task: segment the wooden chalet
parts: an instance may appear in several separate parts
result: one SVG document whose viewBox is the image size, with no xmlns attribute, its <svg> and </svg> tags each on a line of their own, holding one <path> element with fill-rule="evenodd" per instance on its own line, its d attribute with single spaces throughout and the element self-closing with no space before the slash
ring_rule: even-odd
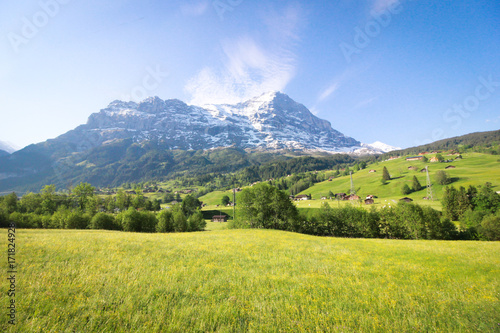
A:
<svg viewBox="0 0 500 333">
<path fill-rule="evenodd" d="M 214 215 L 212 218 L 212 222 L 227 222 L 227 215 Z"/>
<path fill-rule="evenodd" d="M 423 160 L 423 156 L 410 156 L 412 157 L 408 157 L 407 156 L 406 161 L 412 161 Z"/>
<path fill-rule="evenodd" d="M 365 199 L 364 202 L 367 206 L 368 205 L 374 204 L 374 200 L 372 199 Z"/>
<path fill-rule="evenodd" d="M 335 196 L 336 199 L 341 200 L 346 200 L 346 193 L 336 193 Z"/>
<path fill-rule="evenodd" d="M 414 200 L 408 197 L 403 197 L 405 198 L 402 198 L 398 201 L 404 201 L 409 203 L 413 201 Z"/>
<path fill-rule="evenodd" d="M 449 166 L 445 167 L 445 169 L 452 169 L 456 168 L 456 167 L 452 165 L 447 165 Z"/>
</svg>

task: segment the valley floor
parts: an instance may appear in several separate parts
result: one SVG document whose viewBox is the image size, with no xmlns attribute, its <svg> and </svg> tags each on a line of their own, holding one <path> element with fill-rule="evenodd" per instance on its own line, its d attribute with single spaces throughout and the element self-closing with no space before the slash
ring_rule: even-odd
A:
<svg viewBox="0 0 500 333">
<path fill-rule="evenodd" d="M 246 331 L 255 332 L 306 332 L 314 331 L 337 332 L 424 332 L 441 331 L 454 332 L 499 330 L 500 319 L 500 242 L 419 241 L 325 238 L 272 230 L 217 230 L 193 233 L 171 234 L 144 234 L 104 231 L 40 230 L 17 230 L 16 243 L 18 268 L 15 300 L 17 305 L 17 325 L 9 325 L 5 314 L 0 323 L 0 330 L 4 332 L 173 332 L 215 331 L 220 332 Z M 0 302 L 5 310 L 10 299 L 5 292 L 0 295 Z M 2 229 L 1 246 L 7 248 L 7 230 Z M 4 254 L 4 276 L 7 271 L 7 258 Z M 225 225 L 209 224 L 211 230 Z"/>
</svg>

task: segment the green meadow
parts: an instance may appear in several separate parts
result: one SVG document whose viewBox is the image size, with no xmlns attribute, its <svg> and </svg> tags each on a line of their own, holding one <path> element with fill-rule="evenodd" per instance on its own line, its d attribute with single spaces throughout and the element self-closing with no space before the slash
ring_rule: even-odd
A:
<svg viewBox="0 0 500 333">
<path fill-rule="evenodd" d="M 436 163 L 417 161 L 406 161 L 405 157 L 368 165 L 366 169 L 353 173 L 353 183 L 358 195 L 363 199 L 368 195 L 375 195 L 375 207 L 391 204 L 406 196 L 413 199 L 415 203 L 428 205 L 436 209 L 441 210 L 440 200 L 445 186 L 437 184 L 434 176 L 439 169 L 447 172 L 452 180 L 451 185 L 458 187 L 462 186 L 466 188 L 470 185 L 478 186 L 483 185 L 487 182 L 491 182 L 495 191 L 500 191 L 500 167 L 499 156 L 476 153 L 462 154 L 463 159 L 454 161 L 450 163 Z M 323 196 L 328 196 L 329 191 L 336 193 L 350 193 L 350 176 L 346 176 L 315 184 L 299 194 L 311 194 L 314 200 L 306 202 L 300 202 L 298 208 L 319 208 L 323 201 L 328 201 L 332 207 L 345 204 L 347 202 L 338 202 L 327 200 L 319 200 Z M 413 177 L 415 175 L 424 189 L 407 195 L 401 195 L 401 188 L 406 184 L 411 188 Z M 426 183 L 426 173 L 419 171 L 428 166 L 435 201 L 424 200 L 423 197 L 427 196 Z M 381 182 L 382 170 L 385 165 L 393 179 L 389 180 L 384 186 Z M 452 159 L 457 156 L 442 155 L 446 159 Z M 450 165 L 454 166 L 454 169 L 444 169 Z M 408 167 L 417 167 L 416 171 L 408 169 Z M 436 154 L 427 154 L 429 159 Z M 376 172 L 369 173 L 373 168 Z"/>
<path fill-rule="evenodd" d="M 290 332 L 491 332 L 500 330 L 500 242 L 420 241 L 326 238 L 272 230 L 221 230 L 225 224 L 211 223 L 207 226 L 212 231 L 172 234 L 144 234 L 108 231 L 44 230 L 18 230 L 16 240 L 18 269 L 16 290 L 17 322 L 14 326 L 7 324 L 6 307 L 9 301 L 6 292 L 1 293 L 0 300 L 5 313 L 0 324 L 1 332 Z M 1 246 L 7 250 L 7 231 L 2 228 Z M 8 288 L 6 279 L 2 279 L 3 291 Z M 3 272 L 7 274 L 7 260 L 5 256 Z"/>
<path fill-rule="evenodd" d="M 436 163 L 417 161 L 406 161 L 405 157 L 368 165 L 366 169 L 353 173 L 353 182 L 358 195 L 363 199 L 368 195 L 376 196 L 374 206 L 379 209 L 384 206 L 397 204 L 398 200 L 406 196 L 411 198 L 416 203 L 430 206 L 435 209 L 442 210 L 440 201 L 445 186 L 437 184 L 434 176 L 439 169 L 447 172 L 452 180 L 451 185 L 458 187 L 462 186 L 466 188 L 470 185 L 476 186 L 483 185 L 487 182 L 491 182 L 495 191 L 500 191 L 500 167 L 499 156 L 477 153 L 462 154 L 463 159 L 454 161 L 450 163 Z M 320 200 L 323 196 L 328 197 L 328 193 L 350 193 L 350 176 L 344 176 L 317 183 L 299 194 L 311 194 L 313 200 L 294 202 L 299 209 L 320 208 L 323 202 L 327 202 L 333 207 L 353 204 L 365 207 L 364 203 L 345 201 L 327 200 Z M 213 210 L 220 203 L 223 196 L 228 195 L 232 201 L 233 196 L 232 191 L 214 191 L 203 196 L 199 199 L 208 205 L 205 209 Z M 415 175 L 424 189 L 407 195 L 401 195 L 401 190 L 405 183 L 411 188 L 413 177 Z M 428 166 L 435 201 L 424 200 L 423 197 L 427 196 L 426 183 L 426 173 L 419 171 Z M 393 178 L 384 185 L 381 182 L 382 170 L 385 165 Z M 322 171 L 326 177 L 333 175 L 333 171 Z M 457 156 L 442 155 L 446 158 L 452 159 Z M 455 169 L 444 169 L 450 165 L 455 166 Z M 416 167 L 417 171 L 408 169 L 408 167 Z M 429 159 L 436 154 L 427 154 Z M 235 195 L 238 203 L 239 193 Z M 377 171 L 369 173 L 372 168 Z"/>
</svg>

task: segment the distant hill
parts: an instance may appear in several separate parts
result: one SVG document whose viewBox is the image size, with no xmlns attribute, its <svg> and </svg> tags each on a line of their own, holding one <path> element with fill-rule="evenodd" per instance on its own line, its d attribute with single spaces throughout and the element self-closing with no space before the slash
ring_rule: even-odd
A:
<svg viewBox="0 0 500 333">
<path fill-rule="evenodd" d="M 470 151 L 483 152 L 487 153 L 500 154 L 499 148 L 500 140 L 500 130 L 495 131 L 481 132 L 473 133 L 441 140 L 431 143 L 415 147 L 405 148 L 407 149 L 396 150 L 386 153 L 385 156 L 414 155 L 424 152 L 430 152 L 438 150 L 455 150 L 463 152 Z"/>
<path fill-rule="evenodd" d="M 0 149 L 0 157 L 5 156 L 7 156 L 11 154 L 6 151 Z"/>
<path fill-rule="evenodd" d="M 435 176 L 437 171 L 442 170 L 449 174 L 452 181 L 451 185 L 458 187 L 462 186 L 466 188 L 470 185 L 478 186 L 490 181 L 495 191 L 500 191 L 500 160 L 498 156 L 480 153 L 463 153 L 463 159 L 455 159 L 457 155 L 449 156 L 443 154 L 444 158 L 454 161 L 447 163 L 435 163 L 419 161 L 406 161 L 405 156 L 398 158 L 369 164 L 365 169 L 354 173 L 352 178 L 356 192 L 363 200 L 369 195 L 375 195 L 375 207 L 396 203 L 405 196 L 410 197 L 415 203 L 430 205 L 437 209 L 441 209 L 440 201 L 445 185 L 439 185 L 436 181 Z M 315 184 L 300 194 L 312 194 L 314 199 L 319 199 L 323 196 L 328 196 L 329 190 L 333 193 L 350 193 L 350 176 L 345 176 Z M 422 199 L 427 196 L 426 183 L 426 173 L 421 171 L 428 166 L 434 196 L 437 200 L 432 202 Z M 414 175 L 423 187 L 422 190 L 403 195 L 401 191 L 405 184 L 411 188 Z M 387 168 L 392 177 L 384 186 L 381 182 L 383 167 Z M 437 154 L 427 154 L 428 160 Z M 315 202 L 311 207 L 319 207 L 319 203 Z"/>
</svg>

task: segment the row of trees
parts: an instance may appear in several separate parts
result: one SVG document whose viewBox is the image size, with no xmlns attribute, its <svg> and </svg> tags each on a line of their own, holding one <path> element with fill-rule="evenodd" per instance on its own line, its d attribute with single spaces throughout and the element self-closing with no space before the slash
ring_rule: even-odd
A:
<svg viewBox="0 0 500 333">
<path fill-rule="evenodd" d="M 403 202 L 393 207 L 387 207 L 377 210 L 373 207 L 369 211 L 362 208 L 348 205 L 342 208 L 332 208 L 326 203 L 318 210 L 311 210 L 308 215 L 301 214 L 289 199 L 287 194 L 270 185 L 263 183 L 242 191 L 239 204 L 241 219 L 229 223 L 232 228 L 259 228 L 285 230 L 321 236 L 412 239 L 476 239 L 478 238 L 467 229 L 458 230 L 447 214 L 443 215 L 438 211 L 426 206 Z M 495 223 L 488 219 L 485 227 L 489 230 L 479 239 L 495 240 Z"/>
<path fill-rule="evenodd" d="M 50 228 L 73 229 L 98 229 L 119 230 L 141 232 L 182 232 L 204 230 L 205 222 L 200 211 L 201 202 L 192 196 L 187 195 L 180 204 L 175 205 L 169 210 L 162 211 L 157 214 L 152 211 L 160 211 L 159 201 L 155 200 L 151 201 L 143 196 L 141 191 L 137 191 L 135 195 L 130 195 L 120 190 L 115 197 L 108 197 L 104 199 L 94 195 L 94 188 L 86 183 L 81 183 L 73 189 L 70 194 L 60 194 L 55 192 L 55 185 L 45 186 L 39 194 L 30 193 L 24 196 L 19 200 L 14 193 L 0 198 L 0 227 L 6 227 L 9 222 L 15 222 L 19 228 Z"/>
<path fill-rule="evenodd" d="M 229 224 L 232 228 L 243 227 L 285 230 L 315 235 L 329 236 L 379 238 L 420 239 L 459 239 L 466 236 L 459 232 L 449 218 L 444 217 L 437 211 L 429 207 L 403 202 L 394 207 L 387 207 L 377 211 L 374 207 L 369 211 L 362 208 L 348 205 L 342 208 L 332 208 L 326 203 L 318 210 L 311 210 L 308 215 L 301 214 L 289 199 L 288 194 L 264 183 L 242 191 L 239 204 L 241 214 L 243 218 Z"/>
<path fill-rule="evenodd" d="M 15 211 L 21 213 L 33 213 L 41 215 L 47 214 L 52 215 L 61 207 L 71 210 L 78 209 L 93 216 L 98 212 L 104 211 L 112 213 L 118 211 L 124 211 L 131 207 L 141 210 L 156 211 L 160 211 L 160 201 L 155 199 L 151 200 L 147 198 L 142 194 L 142 190 L 137 189 L 135 194 L 129 194 L 120 189 L 115 196 L 100 197 L 94 194 L 95 188 L 87 183 L 79 183 L 69 194 L 63 193 L 56 193 L 56 189 L 54 185 L 48 185 L 43 188 L 40 193 L 29 193 L 25 195 L 19 200 L 15 192 L 0 198 L 0 210 L 5 213 L 9 214 Z"/>
</svg>

